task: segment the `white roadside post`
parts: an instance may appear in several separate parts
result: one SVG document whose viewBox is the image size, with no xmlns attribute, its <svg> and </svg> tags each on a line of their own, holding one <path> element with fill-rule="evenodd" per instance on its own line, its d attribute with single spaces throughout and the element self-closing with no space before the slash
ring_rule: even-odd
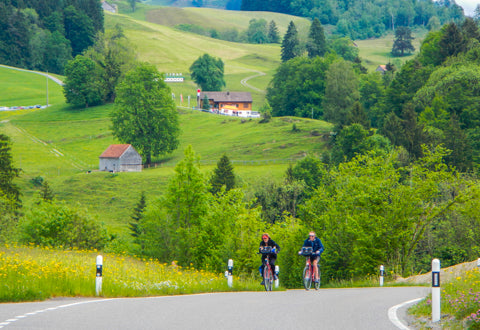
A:
<svg viewBox="0 0 480 330">
<path fill-rule="evenodd" d="M 101 294 L 102 290 L 102 273 L 103 261 L 103 257 L 100 255 L 99 254 L 96 258 L 96 295 L 98 296 Z"/>
<path fill-rule="evenodd" d="M 380 286 L 383 286 L 384 282 L 384 265 L 381 265 L 380 268 L 380 278 L 379 282 Z"/>
<path fill-rule="evenodd" d="M 441 304 L 440 281 L 440 263 L 439 259 L 433 259 L 432 262 L 432 322 L 436 322 L 440 321 L 441 308 Z"/>
<path fill-rule="evenodd" d="M 477 261 L 477 267 L 480 267 L 480 258 L 478 258 Z"/>
<path fill-rule="evenodd" d="M 279 266 L 277 265 L 275 265 L 275 273 L 276 277 L 275 284 L 275 288 L 278 288 L 279 286 L 279 276 L 278 278 L 279 272 Z"/>
<path fill-rule="evenodd" d="M 228 261 L 228 271 L 227 282 L 229 287 L 232 287 L 233 283 L 233 261 L 234 260 L 230 259 Z"/>
</svg>

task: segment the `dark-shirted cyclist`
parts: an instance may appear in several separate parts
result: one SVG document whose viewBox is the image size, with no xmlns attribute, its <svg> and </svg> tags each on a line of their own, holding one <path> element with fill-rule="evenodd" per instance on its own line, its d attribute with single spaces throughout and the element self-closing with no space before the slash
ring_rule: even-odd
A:
<svg viewBox="0 0 480 330">
<path fill-rule="evenodd" d="M 314 266 L 315 278 L 315 282 L 319 281 L 318 267 L 317 267 L 320 257 L 324 250 L 324 247 L 320 239 L 317 237 L 315 232 L 311 231 L 308 238 L 304 241 L 303 247 L 311 247 L 313 252 L 310 256 L 310 261 L 313 265 Z M 301 254 L 301 250 L 297 253 Z"/>
<path fill-rule="evenodd" d="M 280 248 L 278 244 L 270 238 L 269 234 L 265 233 L 263 234 L 262 235 L 262 240 L 260 243 L 260 248 L 268 246 L 272 248 L 273 249 L 273 253 L 268 254 L 269 259 L 269 263 L 273 272 L 275 271 L 275 263 L 277 256 L 276 254 L 280 251 Z M 264 257 L 263 255 L 261 256 L 262 264 L 259 269 L 261 277 L 262 275 L 263 277 L 263 270 L 264 266 L 263 261 Z M 276 279 L 277 275 L 274 275 L 274 279 Z M 262 285 L 264 284 L 262 279 Z"/>
</svg>

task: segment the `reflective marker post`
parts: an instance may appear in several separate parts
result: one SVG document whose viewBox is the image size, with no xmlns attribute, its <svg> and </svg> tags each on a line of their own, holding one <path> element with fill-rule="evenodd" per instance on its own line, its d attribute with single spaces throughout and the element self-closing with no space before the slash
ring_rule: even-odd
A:
<svg viewBox="0 0 480 330">
<path fill-rule="evenodd" d="M 384 282 L 384 265 L 381 265 L 380 268 L 380 281 L 379 279 L 380 286 L 383 286 Z"/>
<path fill-rule="evenodd" d="M 433 259 L 432 262 L 432 322 L 436 322 L 440 321 L 441 308 L 440 307 L 441 303 L 440 284 L 440 263 L 439 259 Z"/>
<path fill-rule="evenodd" d="M 234 260 L 230 259 L 228 261 L 228 271 L 227 282 L 229 287 L 232 287 L 233 283 L 233 261 Z"/>
<path fill-rule="evenodd" d="M 100 255 L 98 255 L 96 259 L 96 295 L 99 296 L 102 290 L 102 277 L 103 257 Z"/>
<path fill-rule="evenodd" d="M 279 286 L 279 276 L 278 278 L 279 272 L 279 266 L 277 265 L 275 265 L 275 274 L 277 279 L 275 281 L 275 288 L 278 288 Z"/>
</svg>

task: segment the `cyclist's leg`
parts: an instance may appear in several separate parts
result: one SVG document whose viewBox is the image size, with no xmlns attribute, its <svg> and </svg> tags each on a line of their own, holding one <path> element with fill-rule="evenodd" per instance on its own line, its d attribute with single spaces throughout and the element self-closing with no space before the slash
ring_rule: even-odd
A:
<svg viewBox="0 0 480 330">
<path fill-rule="evenodd" d="M 319 278 L 318 269 L 318 263 L 320 258 L 319 256 L 315 256 L 313 260 L 311 260 L 312 264 L 313 264 L 313 268 L 315 277 L 315 279 L 317 282 Z"/>
<path fill-rule="evenodd" d="M 272 274 L 275 278 L 275 267 L 276 257 L 270 257 L 269 261 L 272 272 Z"/>
</svg>

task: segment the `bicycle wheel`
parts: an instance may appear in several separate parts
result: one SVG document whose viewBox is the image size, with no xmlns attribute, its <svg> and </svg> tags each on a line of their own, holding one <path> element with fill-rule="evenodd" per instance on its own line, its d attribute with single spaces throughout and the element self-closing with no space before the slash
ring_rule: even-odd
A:
<svg viewBox="0 0 480 330">
<path fill-rule="evenodd" d="M 321 280 L 321 273 L 320 268 L 317 264 L 318 272 L 318 281 L 316 281 L 314 287 L 315 285 L 315 290 L 318 290 L 320 288 Z"/>
<path fill-rule="evenodd" d="M 303 282 L 305 290 L 307 290 L 308 291 L 310 289 L 312 281 L 310 268 L 309 266 L 305 266 L 303 273 Z"/>
<path fill-rule="evenodd" d="M 266 291 L 271 291 L 272 285 L 272 280 L 270 274 L 271 276 L 271 270 L 268 264 L 267 263 L 264 267 L 263 272 L 264 286 Z"/>
<path fill-rule="evenodd" d="M 268 267 L 269 286 L 269 287 L 268 291 L 272 291 L 273 287 L 274 278 L 273 276 L 273 272 L 271 268 L 272 267 Z"/>
</svg>

